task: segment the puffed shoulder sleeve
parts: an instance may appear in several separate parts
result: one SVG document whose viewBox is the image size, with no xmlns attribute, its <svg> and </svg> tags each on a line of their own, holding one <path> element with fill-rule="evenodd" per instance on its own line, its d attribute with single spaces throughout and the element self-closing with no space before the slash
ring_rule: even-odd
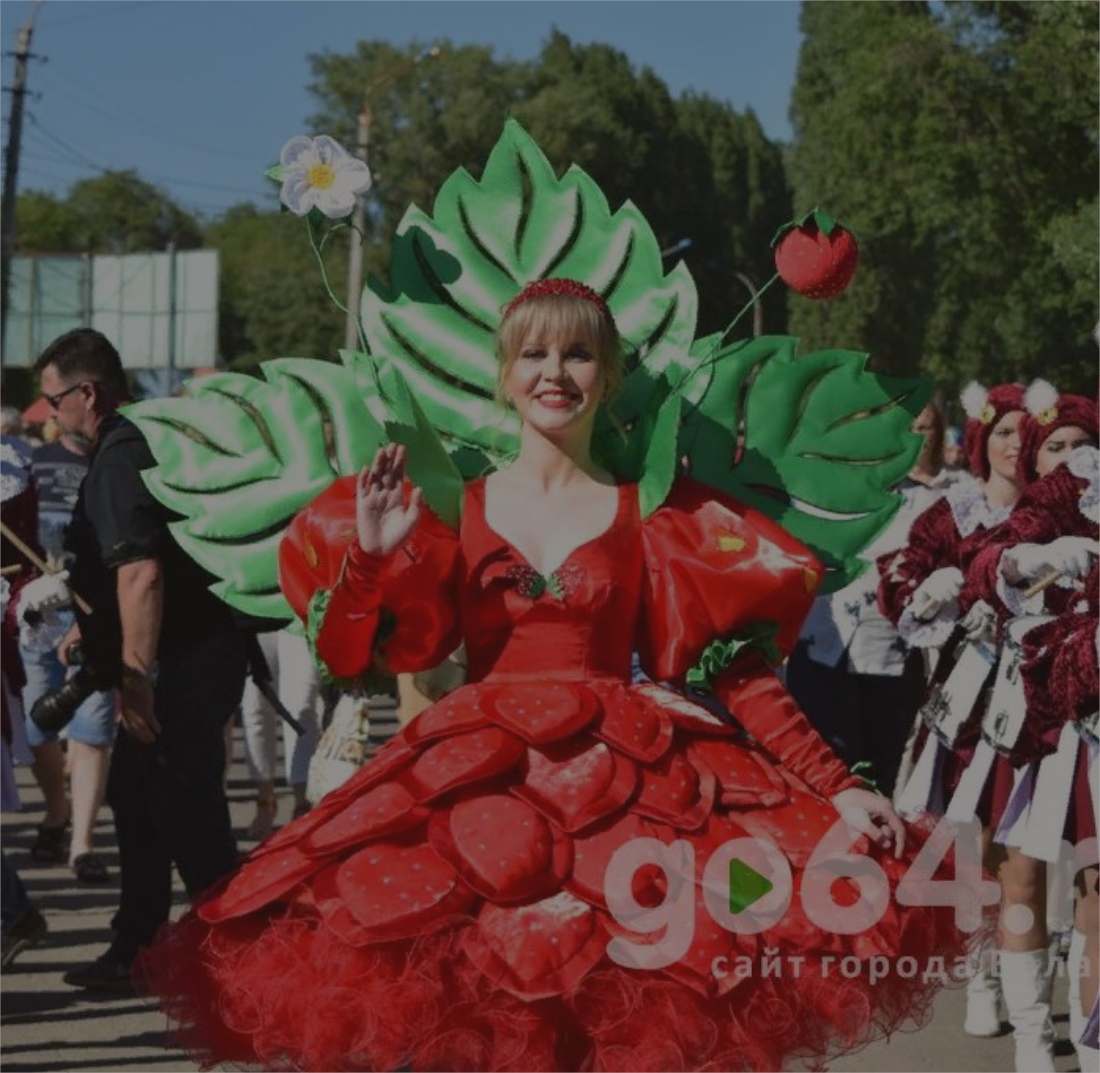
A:
<svg viewBox="0 0 1100 1073">
<path fill-rule="evenodd" d="M 644 624 L 638 643 L 643 668 L 654 678 L 701 687 L 713 681 L 746 644 L 753 644 L 776 664 L 793 648 L 823 574 L 821 563 L 806 547 L 767 517 L 693 480 L 678 479 L 665 503 L 645 520 L 642 527 L 645 563 Z"/>
<path fill-rule="evenodd" d="M 338 479 L 295 517 L 281 543 L 279 555 L 280 584 L 295 613 L 303 620 L 314 656 L 331 677 L 353 679 L 362 676 L 379 657 L 389 673 L 424 671 L 438 664 L 457 647 L 460 639 L 456 598 L 460 553 L 458 536 L 425 505 L 408 541 L 388 557 L 363 553 L 356 538 L 354 475 Z"/>
</svg>

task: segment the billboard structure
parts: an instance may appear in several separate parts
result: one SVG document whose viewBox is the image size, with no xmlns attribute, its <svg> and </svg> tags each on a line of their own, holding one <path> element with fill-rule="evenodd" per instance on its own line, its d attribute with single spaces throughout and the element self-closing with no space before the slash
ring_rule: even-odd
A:
<svg viewBox="0 0 1100 1073">
<path fill-rule="evenodd" d="M 126 369 L 172 369 L 216 366 L 218 355 L 218 294 L 219 254 L 211 249 L 116 255 L 24 255 L 13 257 L 8 314 L 4 329 L 3 366 L 28 367 L 51 339 L 72 328 L 90 326 L 102 332 L 116 345 Z"/>
</svg>

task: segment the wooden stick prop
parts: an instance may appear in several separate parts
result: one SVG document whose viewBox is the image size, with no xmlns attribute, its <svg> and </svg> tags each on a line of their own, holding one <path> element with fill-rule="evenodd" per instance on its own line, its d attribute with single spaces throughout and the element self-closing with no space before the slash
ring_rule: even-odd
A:
<svg viewBox="0 0 1100 1073">
<path fill-rule="evenodd" d="M 23 568 L 21 564 L 16 563 L 0 568 L 0 576 L 10 576 L 20 572 Z"/>
<path fill-rule="evenodd" d="M 13 545 L 35 565 L 43 574 L 52 575 L 59 572 L 48 564 L 28 545 L 4 523 L 0 520 L 0 530 L 5 538 L 11 541 Z M 74 591 L 70 590 L 74 601 L 81 611 L 88 615 L 92 614 L 92 609 L 85 600 Z"/>
<path fill-rule="evenodd" d="M 1047 575 L 1033 583 L 1030 587 L 1025 590 L 1023 594 L 1025 598 L 1029 598 L 1044 590 L 1062 576 L 1060 571 L 1051 571 Z"/>
</svg>

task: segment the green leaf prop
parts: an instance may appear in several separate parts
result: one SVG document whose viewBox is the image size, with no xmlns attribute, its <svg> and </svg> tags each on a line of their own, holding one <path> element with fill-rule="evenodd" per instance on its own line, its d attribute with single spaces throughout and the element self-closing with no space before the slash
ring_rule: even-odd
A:
<svg viewBox="0 0 1100 1073">
<path fill-rule="evenodd" d="M 902 499 L 888 490 L 909 472 L 922 444 L 909 430 L 914 418 L 928 401 L 932 387 L 926 380 L 885 377 L 866 371 L 867 355 L 839 349 L 796 356 L 797 339 L 789 337 L 762 337 L 728 347 L 714 362 L 711 382 L 698 404 L 685 414 L 679 451 L 690 458 L 693 475 L 769 515 L 819 554 L 827 568 L 824 591 L 832 591 L 858 575 L 867 564 L 857 556 L 894 515 Z M 744 439 L 739 452 L 735 440 L 740 431 Z"/>
<path fill-rule="evenodd" d="M 242 611 L 281 620 L 292 613 L 278 590 L 277 547 L 293 515 L 338 476 L 356 472 L 387 439 L 407 446 L 409 474 L 440 518 L 457 526 L 464 480 L 496 468 L 518 450 L 518 418 L 496 402 L 498 364 L 493 345 L 502 309 L 529 281 L 551 276 L 581 279 L 605 296 L 623 336 L 626 368 L 621 392 L 598 416 L 592 454 L 622 479 L 639 481 L 643 517 L 660 506 L 684 457 L 694 476 L 763 511 L 813 548 L 827 565 L 826 590 L 840 585 L 864 568 L 858 554 L 889 519 L 900 502 L 888 489 L 908 471 L 921 443 L 907 429 L 931 391 L 926 383 L 875 376 L 858 353 L 832 350 L 798 357 L 794 338 L 766 337 L 724 346 L 720 335 L 694 339 L 698 295 L 684 263 L 665 274 L 658 238 L 633 203 L 612 211 L 598 185 L 575 165 L 560 177 L 521 125 L 509 120 L 478 181 L 461 168 L 443 184 L 430 214 L 412 206 L 395 235 L 388 286 L 371 279 L 359 304 L 365 352 L 341 351 L 341 366 L 308 359 L 276 359 L 262 364 L 264 380 L 224 373 L 188 383 L 186 398 L 145 401 L 128 409 L 149 440 L 158 465 L 145 474 L 149 488 L 180 517 L 172 529 L 182 546 L 218 579 L 213 590 Z"/>
<path fill-rule="evenodd" d="M 152 399 L 126 408 L 126 413 L 142 430 L 158 464 L 144 474 L 147 486 L 158 500 L 182 518 L 170 526 L 177 541 L 198 563 L 219 579 L 211 589 L 238 610 L 265 617 L 288 620 L 294 616 L 278 588 L 277 545 L 295 513 L 339 476 L 357 472 L 388 437 L 364 406 L 354 370 L 307 359 L 279 359 L 263 364 L 264 380 L 227 372 L 189 381 L 183 398 Z"/>
</svg>

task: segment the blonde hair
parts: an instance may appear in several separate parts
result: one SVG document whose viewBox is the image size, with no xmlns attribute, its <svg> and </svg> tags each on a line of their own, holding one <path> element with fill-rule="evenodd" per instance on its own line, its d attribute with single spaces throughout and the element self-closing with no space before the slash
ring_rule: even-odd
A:
<svg viewBox="0 0 1100 1073">
<path fill-rule="evenodd" d="M 503 382 L 515 361 L 524 342 L 533 335 L 544 337 L 582 339 L 592 347 L 604 377 L 605 399 L 613 396 L 621 385 L 624 374 L 620 338 L 613 321 L 589 300 L 566 294 L 535 296 L 524 301 L 506 314 L 497 333 L 496 350 L 499 363 L 496 392 L 497 401 L 504 404 Z"/>
</svg>

